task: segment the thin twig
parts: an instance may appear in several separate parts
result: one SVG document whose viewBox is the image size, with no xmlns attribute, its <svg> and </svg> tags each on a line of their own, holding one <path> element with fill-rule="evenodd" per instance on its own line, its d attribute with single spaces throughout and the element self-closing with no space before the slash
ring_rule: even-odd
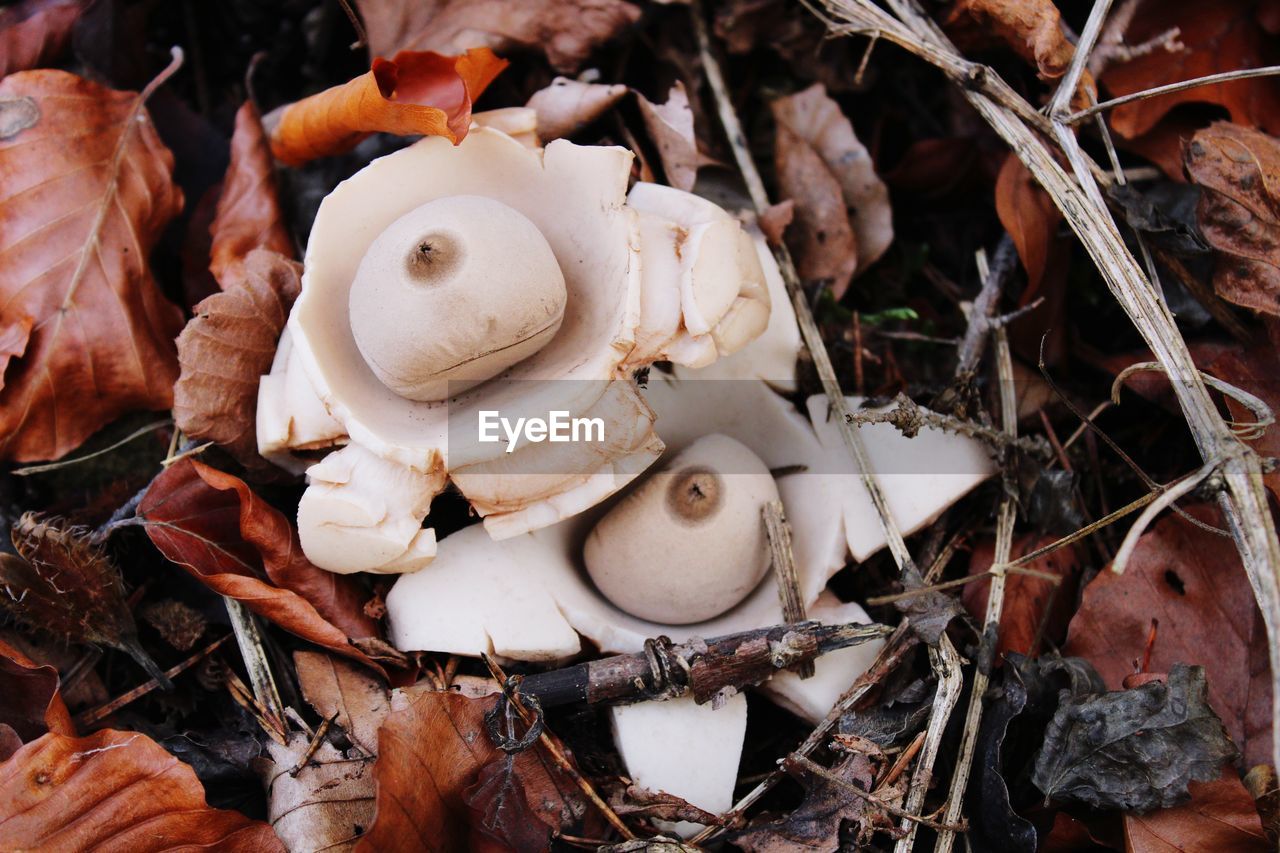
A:
<svg viewBox="0 0 1280 853">
<path fill-rule="evenodd" d="M 55 462 L 17 468 L 10 472 L 16 476 L 27 476 L 72 466 L 92 459 L 112 451 L 127 444 L 140 437 L 172 423 L 172 419 L 163 419 L 144 426 L 109 446 L 82 456 Z"/>
<path fill-rule="evenodd" d="M 788 623 L 799 623 L 807 620 L 806 611 L 791 545 L 791 534 L 781 501 L 770 501 L 762 508 L 763 520 L 770 549 L 775 579 L 777 584 L 784 621 Z M 815 673 L 814 661 L 810 660 L 796 665 L 792 670 L 802 679 L 812 678 Z"/>
<path fill-rule="evenodd" d="M 272 720 L 279 722 L 283 730 L 284 708 L 270 665 L 256 617 L 237 600 L 228 596 L 223 596 L 224 601 L 253 690 L 253 697 L 260 706 L 266 710 Z"/>
<path fill-rule="evenodd" d="M 1115 107 L 1136 101 L 1209 85 L 1238 80 L 1280 75 L 1280 66 L 1267 66 L 1253 69 L 1243 69 L 1213 74 L 1160 86 L 1101 102 L 1064 117 L 1063 122 L 1069 125 L 1074 125 L 1094 115 Z"/>
<path fill-rule="evenodd" d="M 294 767 L 288 771 L 290 777 L 296 778 L 299 774 L 309 763 L 319 748 L 337 716 L 339 712 L 335 711 L 332 716 L 324 718 L 312 736 L 307 748 Z"/>
<path fill-rule="evenodd" d="M 963 684 L 963 676 L 960 659 L 949 637 L 944 632 L 937 647 L 929 649 L 930 663 L 938 682 L 925 736 L 924 750 L 914 769 L 904 808 L 906 812 L 915 815 L 921 813 L 927 792 L 932 782 L 933 768 L 951 715 L 960 696 Z M 895 853 L 910 853 L 914 845 L 917 823 L 904 819 L 901 825 L 904 834 L 895 845 Z"/>
<path fill-rule="evenodd" d="M 866 600 L 868 606 L 881 606 L 910 598 L 935 592 L 951 589 L 981 580 L 994 577 L 1002 573 L 1019 574 L 1034 577 L 1055 583 L 1060 583 L 1061 579 L 1058 575 L 1022 566 L 1011 566 L 1006 564 L 997 569 L 991 569 L 942 582 L 906 590 L 896 593 L 871 597 Z"/>
</svg>

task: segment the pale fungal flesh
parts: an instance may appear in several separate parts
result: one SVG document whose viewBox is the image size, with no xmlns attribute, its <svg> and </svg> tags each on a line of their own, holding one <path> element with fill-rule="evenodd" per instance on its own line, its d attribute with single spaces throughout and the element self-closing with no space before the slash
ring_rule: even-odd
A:
<svg viewBox="0 0 1280 853">
<path fill-rule="evenodd" d="M 756 588 L 769 566 L 769 554 L 761 519 L 765 505 L 777 499 L 777 489 L 769 470 L 749 448 L 728 436 L 715 434 L 699 438 L 621 499 L 597 523 L 585 541 L 583 559 L 594 585 L 615 605 L 637 617 L 670 624 L 700 623 L 729 610 Z"/>
<path fill-rule="evenodd" d="M 575 145 L 561 139 L 534 149 L 491 127 L 475 127 L 460 146 L 434 136 L 374 162 L 334 189 L 320 207 L 307 245 L 302 292 L 287 323 L 288 356 L 278 358 L 260 387 L 259 447 L 265 456 L 297 468 L 296 450 L 348 444 L 400 469 L 396 482 L 413 500 L 379 514 L 366 497 L 380 493 L 386 466 L 343 463 L 339 477 L 323 466 L 311 477 L 326 509 L 299 517 L 299 533 L 308 558 L 335 571 L 406 571 L 424 564 L 426 538 L 405 538 L 405 517 L 422 525 L 433 495 L 452 480 L 495 537 L 514 536 L 555 523 L 606 499 L 658 458 L 664 445 L 653 429 L 653 415 L 630 376 L 657 358 L 702 365 L 740 348 L 767 328 L 770 304 L 760 257 L 738 223 L 713 205 L 682 192 L 639 184 L 627 195 L 632 153 L 619 147 Z M 366 253 L 388 226 L 425 204 L 461 196 L 486 198 L 528 221 L 547 244 L 564 279 L 563 321 L 553 337 L 492 378 L 447 400 L 410 400 L 379 380 L 361 352 L 377 348 L 379 318 L 364 322 L 363 345 L 353 332 L 352 287 Z M 527 410 L 535 399 L 542 412 L 564 410 L 574 418 L 602 418 L 606 441 L 524 445 L 508 454 L 504 445 L 473 442 L 480 410 Z M 346 563 L 344 556 L 364 549 L 387 557 L 380 565 Z M 422 336 L 436 335 L 442 321 L 423 319 Z M 527 113 L 500 117 L 515 130 Z M 410 396 L 434 396 L 435 391 L 416 389 L 408 382 Z"/>
<path fill-rule="evenodd" d="M 640 619 L 615 606 L 593 585 L 582 560 L 582 547 L 595 519 L 609 511 L 607 505 L 563 523 L 495 543 L 476 525 L 443 539 L 435 562 L 423 571 L 399 578 L 387 597 L 391 640 L 401 650 L 429 650 L 551 663 L 579 654 L 584 635 L 604 653 L 640 652 L 645 639 L 666 634 L 677 641 L 732 633 L 784 622 L 775 585 L 770 574 L 736 608 L 701 623 L 681 624 Z M 747 446 L 771 469 L 803 466 L 806 470 L 777 477 L 777 488 L 793 530 L 793 547 L 802 594 L 811 617 L 827 623 L 868 620 L 858 604 L 840 602 L 824 587 L 851 554 L 859 561 L 885 545 L 884 535 L 859 476 L 852 471 L 844 445 L 826 421 L 825 398 L 810 399 L 811 422 L 761 380 L 706 381 L 654 374 L 645 392 L 673 456 L 709 433 L 725 433 Z M 630 772 L 643 784 L 664 788 L 711 812 L 722 810 L 732 795 L 741 743 L 737 732 L 744 723 L 734 705 L 716 710 L 683 699 L 612 710 L 617 743 Z M 927 429 L 909 440 L 885 424 L 858 429 L 903 533 L 916 531 L 995 471 L 992 463 L 974 440 Z M 869 666 L 884 643 L 875 641 L 818 658 L 813 678 L 803 680 L 788 672 L 778 673 L 761 688 L 771 699 L 811 722 L 822 718 L 843 691 Z M 658 739 L 656 732 L 703 731 L 708 742 L 738 742 L 709 763 L 701 750 L 678 739 Z M 901 472 L 899 460 L 915 455 L 914 471 Z M 946 467 L 946 474 L 930 474 L 928 466 Z M 736 358 L 752 358 L 750 347 Z"/>
</svg>

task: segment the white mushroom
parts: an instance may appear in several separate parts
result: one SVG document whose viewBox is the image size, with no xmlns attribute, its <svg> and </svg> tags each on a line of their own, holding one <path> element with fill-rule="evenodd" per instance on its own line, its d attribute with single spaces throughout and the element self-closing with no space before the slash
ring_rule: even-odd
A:
<svg viewBox="0 0 1280 853">
<path fill-rule="evenodd" d="M 777 489 L 769 470 L 749 448 L 728 436 L 715 434 L 698 439 L 616 504 L 597 524 L 584 543 L 584 560 L 590 576 L 602 593 L 618 607 L 640 618 L 668 624 L 684 624 L 705 621 L 734 607 L 759 584 L 769 567 L 769 553 L 761 521 L 763 506 L 777 498 Z"/>
<path fill-rule="evenodd" d="M 462 195 L 430 201 L 395 220 L 371 243 L 360 263 L 349 291 L 349 319 L 356 345 L 375 376 L 392 391 L 413 401 L 444 400 L 489 379 L 549 344 L 562 324 L 566 301 L 565 281 L 551 248 L 535 224 L 514 209 L 490 198 Z"/>
<path fill-rule="evenodd" d="M 513 536 L 558 522 L 607 498 L 660 456 L 662 443 L 652 430 L 653 416 L 630 376 L 658 358 L 699 365 L 740 348 L 766 328 L 770 299 L 758 258 L 737 222 L 709 203 L 672 190 L 632 190 L 638 208 L 627 202 L 632 153 L 618 147 L 578 146 L 562 140 L 534 149 L 492 128 L 476 127 L 458 147 L 433 136 L 374 162 L 338 186 L 321 204 L 307 247 L 302 291 L 288 322 L 291 357 L 277 359 L 260 392 L 260 449 L 285 463 L 308 434 L 296 428 L 322 410 L 329 420 L 319 431 L 327 445 L 351 444 L 401 470 L 400 485 L 412 498 L 380 515 L 369 499 L 385 489 L 383 467 L 343 462 L 337 477 L 326 467 L 314 469 L 312 486 L 326 509 L 299 516 L 304 551 L 317 565 L 361 565 L 372 571 L 405 571 L 422 564 L 427 549 L 404 538 L 408 523 L 422 525 L 432 495 L 451 479 L 496 536 Z M 480 412 L 528 410 L 532 402 L 575 418 L 599 418 L 606 424 L 604 442 L 511 445 L 476 442 Z M 420 286 L 405 265 L 423 231 L 450 236 L 444 255 L 461 260 L 441 264 L 452 271 L 447 287 Z M 660 317 L 647 324 L 643 304 L 665 305 Z M 375 554 L 394 554 L 388 562 L 371 566 Z M 367 549 L 367 559 L 352 562 L 349 555 Z M 316 547 L 335 549 L 333 556 L 313 552 Z M 682 228 L 691 239 L 675 241 Z"/>
</svg>

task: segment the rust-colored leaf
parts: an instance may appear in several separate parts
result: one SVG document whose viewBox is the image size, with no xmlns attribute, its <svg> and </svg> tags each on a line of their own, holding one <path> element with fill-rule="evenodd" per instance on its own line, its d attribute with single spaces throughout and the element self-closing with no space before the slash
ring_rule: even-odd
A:
<svg viewBox="0 0 1280 853">
<path fill-rule="evenodd" d="M 0 78 L 14 72 L 37 68 L 57 57 L 65 48 L 70 39 L 73 26 L 89 3 L 85 0 L 25 0 L 0 10 Z"/>
<path fill-rule="evenodd" d="M 195 315 L 177 338 L 181 373 L 174 389 L 174 418 L 178 426 L 193 440 L 217 442 L 250 471 L 266 472 L 275 470 L 257 452 L 256 419 L 259 379 L 270 370 L 276 346 L 294 300 L 300 291 L 301 265 L 265 249 L 253 249 L 246 259 L 228 267 L 221 280 L 225 289 L 208 297 L 195 307 Z"/>
<path fill-rule="evenodd" d="M 1258 22 L 1258 4 L 1253 0 L 1225 0 L 1209 3 L 1198 0 L 1163 0 L 1142 3 L 1126 32 L 1126 42 L 1135 45 L 1176 27 L 1185 49 L 1178 52 L 1156 51 L 1113 66 L 1101 75 L 1101 80 L 1113 96 L 1127 95 L 1166 84 L 1222 72 L 1275 64 L 1280 55 L 1274 38 L 1265 32 Z M 1148 132 L 1173 108 L 1183 103 L 1206 103 L 1225 107 L 1234 122 L 1261 127 L 1272 133 L 1280 132 L 1280 83 L 1274 78 L 1255 78 L 1208 85 L 1121 105 L 1111 111 L 1111 126 L 1120 136 L 1132 138 Z"/>
<path fill-rule="evenodd" d="M 493 745 L 486 732 L 483 716 L 496 699 L 472 699 L 450 692 L 424 692 L 389 714 L 379 731 L 379 758 L 374 770 L 377 783 L 377 809 L 375 823 L 361 840 L 359 850 L 370 851 L 387 849 L 441 851 L 466 850 L 471 818 L 464 792 L 478 781 L 481 770 L 502 755 Z M 551 828 L 571 827 L 590 816 L 574 783 L 535 746 L 517 754 L 512 771 L 518 778 L 527 803 L 540 822 Z"/>
<path fill-rule="evenodd" d="M 231 268 L 243 262 L 253 249 L 268 249 L 286 258 L 294 258 L 294 245 L 285 223 L 279 199 L 270 147 L 257 110 L 252 102 L 246 102 L 238 111 L 231 146 L 231 157 L 210 232 L 212 239 L 210 270 L 225 290 L 235 281 L 227 282 Z"/>
<path fill-rule="evenodd" d="M 467 135 L 473 102 L 508 64 L 487 48 L 474 48 L 459 56 L 448 56 L 428 51 L 399 51 L 392 60 L 375 59 L 369 73 L 285 107 L 271 128 L 270 143 L 273 155 L 286 164 L 297 165 L 316 158 L 347 152 L 371 133 L 383 132 L 401 135 L 439 135 L 457 144 Z"/>
<path fill-rule="evenodd" d="M 284 851 L 268 824 L 252 820 L 234 811 L 209 808 L 204 791 L 193 770 L 142 733 L 104 729 L 81 739 L 51 732 L 24 746 L 0 767 L 0 837 L 7 849 L 41 850 L 150 851 L 195 848 L 247 851 Z"/>
<path fill-rule="evenodd" d="M 597 46 L 615 37 L 640 20 L 641 9 L 625 0 L 356 0 L 366 28 L 372 54 L 387 57 L 400 50 L 426 50 L 455 53 L 482 45 L 503 52 L 516 47 L 543 51 L 553 67 L 562 72 L 575 72 Z"/>
<path fill-rule="evenodd" d="M 72 736 L 76 734 L 69 712 L 59 690 L 59 673 L 53 666 L 37 664 L 16 648 L 0 640 L 0 725 L 7 725 L 23 740 L 33 739 L 48 731 Z"/>
<path fill-rule="evenodd" d="M 947 15 L 947 24 L 954 24 L 964 18 L 970 23 L 989 30 L 1023 58 L 1036 66 L 1042 78 L 1054 80 L 1065 73 L 1074 53 L 1074 47 L 1064 33 L 1059 11 L 1051 0 L 958 0 Z"/>
<path fill-rule="evenodd" d="M 1074 547 L 1066 547 L 1033 560 L 1027 567 L 1059 577 L 1059 584 L 1043 577 L 1017 573 L 1007 574 L 1004 606 L 999 624 L 998 656 L 1011 651 L 1033 656 L 1046 647 L 1042 641 L 1046 639 L 1056 646 L 1064 634 L 1076 599 L 1076 586 L 1080 570 L 1079 557 Z M 965 606 L 976 619 L 982 620 L 986 610 L 990 578 L 966 584 L 962 597 Z M 970 561 L 969 574 L 976 574 L 990 570 L 994 555 L 994 543 L 986 539 L 975 547 Z M 1015 558 L 1054 541 L 1054 537 L 1026 536 L 1015 542 L 1011 555 Z M 1043 643 L 1033 649 L 1038 637 Z M 1044 634 L 1039 636 L 1043 624 Z"/>
<path fill-rule="evenodd" d="M 363 596 L 355 578 L 322 571 L 305 559 L 293 528 L 285 517 L 254 494 L 242 480 L 187 458 L 173 464 L 152 482 L 137 511 L 154 545 L 169 559 L 178 564 L 215 591 L 241 601 L 250 610 L 302 638 L 383 672 L 380 666 L 350 644 L 348 638 L 376 635 L 376 626 L 362 611 Z"/>
<path fill-rule="evenodd" d="M 1188 803 L 1168 809 L 1159 809 L 1144 813 L 1126 813 L 1123 818 L 1126 853 L 1181 853 L 1187 851 L 1228 851 L 1232 853 L 1261 853 L 1275 849 L 1273 844 L 1268 843 L 1252 798 L 1233 769 L 1228 768 L 1221 779 L 1210 783 L 1191 782 L 1189 786 L 1193 798 Z"/>
<path fill-rule="evenodd" d="M 1253 129 L 1221 121 L 1195 134 L 1186 149 L 1186 168 L 1193 181 L 1204 188 L 1196 214 L 1205 239 L 1218 251 L 1213 287 L 1227 301 L 1280 317 L 1280 140 Z"/>
<path fill-rule="evenodd" d="M 1111 689 L 1121 689 L 1125 677 L 1139 668 L 1146 654 L 1153 619 L 1158 621 L 1148 672 L 1167 672 L 1174 663 L 1199 664 L 1208 668 L 1209 702 L 1250 764 L 1269 761 L 1271 749 L 1269 671 L 1265 629 L 1245 572 L 1229 540 L 1194 526 L 1177 515 L 1169 515 L 1142 536 L 1122 576 L 1105 569 L 1085 589 L 1079 609 L 1072 621 L 1063 655 L 1082 656 L 1092 663 Z M 1217 512 L 1204 506 L 1186 510 L 1201 520 L 1222 524 Z"/>
<path fill-rule="evenodd" d="M 1208 356 L 1205 368 L 1209 374 L 1257 396 L 1275 413 L 1280 413 L 1280 384 L 1276 381 L 1280 373 L 1280 357 L 1275 346 L 1269 342 L 1246 349 L 1239 350 L 1229 349 Z M 1273 425 L 1260 437 L 1250 443 L 1261 457 L 1280 458 L 1280 427 Z M 1244 424 L 1252 422 L 1257 418 L 1233 398 L 1227 398 L 1226 403 L 1234 419 Z M 1263 475 L 1264 482 L 1276 499 L 1280 501 L 1280 468 Z"/>
<path fill-rule="evenodd" d="M 148 256 L 163 227 L 182 209 L 182 195 L 171 179 L 173 157 L 157 136 L 138 93 L 111 90 L 63 71 L 42 70 L 13 73 L 0 82 L 0 99 L 31 98 L 41 116 L 32 126 L 0 140 L 0 334 L 11 337 L 13 324 L 32 323 L 23 353 L 10 362 L 0 400 L 0 458 L 19 461 L 56 458 L 72 450 L 103 425 L 133 408 L 168 409 L 178 371 L 173 340 L 182 325 L 182 313 L 162 296 L 149 270 Z"/>
</svg>

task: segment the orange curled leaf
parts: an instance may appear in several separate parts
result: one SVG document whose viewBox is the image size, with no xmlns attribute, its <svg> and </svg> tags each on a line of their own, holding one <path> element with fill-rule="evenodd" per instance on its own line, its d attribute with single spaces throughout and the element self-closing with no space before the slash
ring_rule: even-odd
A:
<svg viewBox="0 0 1280 853">
<path fill-rule="evenodd" d="M 58 56 L 65 48 L 70 40 L 73 26 L 90 3 L 85 0 L 25 0 L 0 11 L 0 78 L 10 73 L 39 67 Z"/>
<path fill-rule="evenodd" d="M 441 135 L 456 144 L 465 137 L 470 124 L 472 103 L 508 64 L 487 48 L 474 48 L 459 56 L 448 56 L 428 51 L 401 51 L 391 60 L 375 59 L 369 73 L 285 107 L 270 133 L 271 149 L 276 158 L 289 165 L 297 165 L 316 158 L 347 152 L 371 133 L 383 132 L 401 135 Z"/>
<path fill-rule="evenodd" d="M 9 726 L 22 738 L 32 738 L 45 731 L 74 736 L 75 730 L 68 710 L 59 690 L 59 673 L 53 666 L 36 663 L 16 648 L 0 639 L 0 723 Z M 9 555 L 2 559 L 15 559 Z"/>
<path fill-rule="evenodd" d="M 0 835 L 5 849 L 42 850 L 149 851 L 183 849 L 254 851 L 284 851 L 270 826 L 234 811 L 211 808 L 206 802 L 204 789 L 191 767 L 177 759 L 143 733 L 104 729 L 82 739 L 51 732 L 26 745 L 0 767 Z"/>
</svg>

